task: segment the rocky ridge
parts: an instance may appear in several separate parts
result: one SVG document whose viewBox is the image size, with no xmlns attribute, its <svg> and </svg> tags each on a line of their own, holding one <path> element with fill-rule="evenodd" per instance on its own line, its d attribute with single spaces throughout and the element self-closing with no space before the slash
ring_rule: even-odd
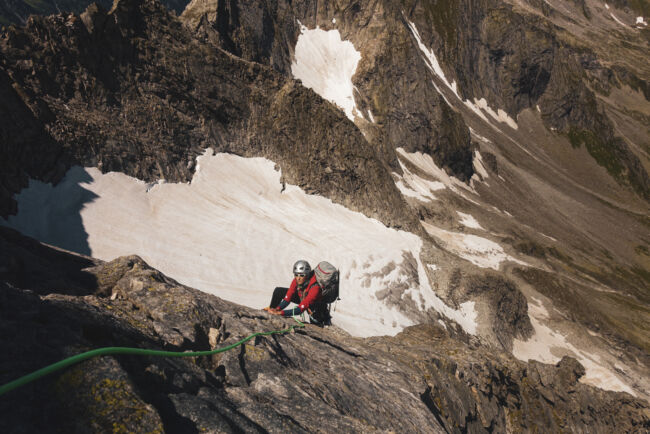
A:
<svg viewBox="0 0 650 434">
<path fill-rule="evenodd" d="M 290 77 L 293 48 L 300 32 L 298 22 L 311 28 L 336 29 L 363 54 L 353 81 L 359 92 L 354 96 L 364 118 L 356 121 L 362 130 L 381 130 L 386 136 L 381 149 L 403 147 L 411 152 L 421 151 L 432 155 L 437 163 L 461 179 L 468 180 L 473 173 L 466 120 L 443 99 L 435 84 L 423 79 L 429 74 L 409 29 L 409 22 L 415 25 L 425 46 L 433 50 L 449 83 L 456 82 L 458 97 L 471 101 L 484 99 L 489 107 L 502 109 L 514 119 L 524 109 L 538 109 L 546 126 L 567 135 L 573 147 L 585 146 L 593 158 L 620 182 L 630 186 L 647 199 L 650 186 L 650 177 L 638 154 L 621 135 L 597 95 L 625 85 L 647 90 L 649 72 L 643 62 L 617 62 L 615 67 L 606 66 L 611 54 L 620 48 L 617 44 L 608 53 L 590 43 L 589 35 L 566 28 L 543 13 L 547 3 L 531 2 L 530 11 L 516 4 L 492 0 L 455 2 L 387 1 L 321 3 L 317 1 L 269 3 L 265 4 L 196 0 L 188 5 L 181 18 L 193 28 L 198 36 L 238 56 L 270 66 Z M 626 47 L 630 59 L 638 58 L 648 43 L 639 43 L 636 51 Z M 592 28 L 586 16 L 581 28 Z M 364 119 L 369 109 L 374 121 Z"/>
<path fill-rule="evenodd" d="M 1 181 L 3 216 L 16 211 L 11 196 L 27 184 L 28 177 L 57 182 L 71 165 L 97 166 L 104 171 L 120 171 L 147 181 L 190 181 L 196 157 L 209 147 L 218 152 L 230 152 L 245 156 L 264 156 L 276 162 L 281 168 L 286 181 L 377 218 L 390 225 L 417 228 L 415 217 L 400 211 L 404 203 L 383 162 L 377 158 L 372 147 L 338 109 L 309 90 L 261 65 L 237 58 L 213 46 L 196 40 L 181 22 L 155 1 L 121 0 L 108 12 L 95 4 L 81 15 L 62 15 L 30 18 L 24 29 L 10 27 L 0 41 L 3 94 L 12 105 L 2 105 L 5 115 L 0 131 L 3 139 L 2 160 L 7 168 Z"/>
<path fill-rule="evenodd" d="M 81 13 L 92 3 L 96 3 L 109 10 L 113 2 L 109 0 L 99 0 L 95 2 L 90 2 L 86 0 L 63 0 L 55 1 L 45 0 L 37 2 L 30 2 L 22 0 L 8 0 L 0 4 L 0 26 L 13 24 L 18 25 L 24 25 L 30 15 L 49 15 L 59 13 Z M 185 0 L 164 0 L 162 3 L 168 8 L 178 14 L 182 12 L 187 3 Z"/>
<path fill-rule="evenodd" d="M 565 358 L 555 366 L 517 361 L 507 354 L 479 346 L 472 338 L 438 325 L 413 326 L 394 337 L 354 338 L 334 327 L 320 328 L 309 325 L 290 334 L 256 338 L 237 349 L 209 357 L 190 359 L 120 356 L 95 358 L 1 396 L 2 432 L 103 430 L 192 432 L 215 431 L 313 432 L 387 430 L 419 432 L 528 432 L 542 426 L 555 432 L 642 432 L 650 428 L 650 409 L 647 404 L 624 393 L 607 392 L 578 382 L 585 370 L 575 359 Z M 0 354 L 0 382 L 5 382 L 64 357 L 100 346 L 130 346 L 181 351 L 222 347 L 254 332 L 283 329 L 292 323 L 183 286 L 165 276 L 135 256 L 119 258 L 107 263 L 47 247 L 8 229 L 0 229 L 0 278 L 0 335 L 14 342 L 14 351 Z"/>
</svg>

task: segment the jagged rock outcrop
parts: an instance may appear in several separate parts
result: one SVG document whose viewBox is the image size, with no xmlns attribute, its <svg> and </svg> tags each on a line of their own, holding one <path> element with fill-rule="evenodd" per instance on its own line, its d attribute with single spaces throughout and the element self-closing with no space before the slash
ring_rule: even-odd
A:
<svg viewBox="0 0 650 434">
<path fill-rule="evenodd" d="M 598 90 L 629 85 L 635 88 L 647 89 L 647 80 L 641 78 L 648 72 L 642 65 L 617 64 L 610 67 L 604 66 L 607 60 L 596 61 L 598 68 L 585 64 L 583 58 L 596 55 L 583 35 L 574 35 L 545 18 L 552 11 L 546 2 L 531 2 L 532 6 L 542 12 L 538 15 L 511 4 L 489 0 L 452 2 L 448 1 L 431 2 L 411 1 L 398 3 L 385 1 L 325 3 L 313 1 L 265 3 L 197 0 L 188 5 L 181 17 L 201 38 L 244 58 L 269 65 L 286 75 L 290 75 L 293 48 L 300 32 L 298 21 L 312 28 L 335 28 L 363 54 L 353 81 L 358 90 L 354 97 L 362 113 L 370 110 L 387 139 L 377 140 L 389 165 L 394 163 L 393 148 L 398 147 L 430 154 L 437 163 L 465 181 L 473 174 L 468 130 L 462 117 L 447 104 L 429 80 L 421 80 L 429 75 L 416 44 L 409 32 L 406 21 L 414 22 L 425 46 L 434 50 L 449 81 L 457 81 L 459 96 L 470 101 L 484 98 L 490 107 L 502 109 L 514 118 L 524 109 L 539 108 L 547 127 L 566 134 L 575 148 L 584 145 L 595 160 L 620 182 L 630 186 L 646 199 L 650 191 L 650 178 L 639 157 L 621 137 L 594 94 Z M 590 13 L 584 2 L 575 2 L 575 8 L 589 21 Z"/>
<path fill-rule="evenodd" d="M 411 152 L 419 151 L 431 155 L 437 163 L 462 180 L 467 181 L 473 173 L 469 131 L 461 116 L 449 107 L 430 80 L 425 79 L 430 73 L 399 7 L 388 2 L 378 1 L 332 4 L 315 1 L 262 3 L 249 2 L 197 0 L 190 3 L 180 18 L 196 32 L 197 36 L 243 58 L 269 65 L 286 76 L 290 76 L 296 42 L 301 30 L 298 22 L 310 28 L 337 29 L 343 39 L 351 41 L 362 57 L 352 80 L 356 88 L 355 101 L 364 119 L 357 118 L 357 122 L 380 150 L 380 154 L 387 164 L 398 168 L 394 148 L 401 147 Z"/>
<path fill-rule="evenodd" d="M 344 114 L 310 90 L 262 65 L 237 58 L 211 45 L 199 41 L 157 1 L 120 0 L 109 13 L 94 4 L 83 14 L 31 18 L 24 29 L 10 27 L 0 41 L 0 91 L 9 98 L 3 108 L 9 115 L 0 124 L 3 170 L 0 182 L 4 215 L 16 209 L 10 196 L 26 185 L 27 176 L 54 183 L 71 164 L 100 167 L 102 171 L 120 171 L 144 180 L 189 181 L 192 175 L 196 156 L 209 146 L 218 152 L 230 152 L 246 156 L 264 156 L 278 163 L 286 181 L 377 218 L 389 225 L 414 228 L 417 224 L 415 217 L 402 209 L 404 204 L 385 163 L 376 157 L 375 150 Z"/>
<path fill-rule="evenodd" d="M 13 24 L 20 25 L 24 25 L 30 15 L 47 15 L 59 13 L 81 13 L 92 3 L 96 3 L 107 9 L 111 8 L 113 0 L 99 0 L 95 1 L 85 0 L 47 0 L 36 2 L 30 2 L 22 0 L 5 0 L 0 5 L 0 25 L 8 25 Z M 162 3 L 168 8 L 178 14 L 182 12 L 187 4 L 187 0 L 163 0 Z"/>
<path fill-rule="evenodd" d="M 413 326 L 394 337 L 354 338 L 334 327 L 321 329 L 310 325 L 291 334 L 259 337 L 231 351 L 197 359 L 121 356 L 102 356 L 74 366 L 4 395 L 0 413 L 2 432 L 104 430 L 189 432 L 224 431 L 314 432 L 388 430 L 416 432 L 450 432 L 525 431 L 543 427 L 549 431 L 642 432 L 650 427 L 650 410 L 646 403 L 623 393 L 606 392 L 578 382 L 585 370 L 575 359 L 565 358 L 556 366 L 521 362 L 504 353 L 452 339 L 444 328 L 436 325 Z M 106 263 L 52 249 L 21 236 L 11 230 L 0 228 L 0 242 L 5 256 L 0 257 L 0 333 L 14 350 L 0 354 L 0 384 L 65 357 L 92 348 L 107 346 L 129 346 L 184 351 L 222 347 L 255 332 L 282 329 L 293 323 L 183 286 L 151 268 L 137 256 L 125 257 Z"/>
</svg>

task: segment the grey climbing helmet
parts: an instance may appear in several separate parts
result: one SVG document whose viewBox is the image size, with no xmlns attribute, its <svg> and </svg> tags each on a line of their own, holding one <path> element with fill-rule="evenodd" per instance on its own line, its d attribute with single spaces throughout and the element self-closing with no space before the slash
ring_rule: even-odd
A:
<svg viewBox="0 0 650 434">
<path fill-rule="evenodd" d="M 296 275 L 305 275 L 305 276 L 309 275 L 312 271 L 310 264 L 305 260 L 299 260 L 294 264 L 293 269 L 293 274 Z"/>
</svg>

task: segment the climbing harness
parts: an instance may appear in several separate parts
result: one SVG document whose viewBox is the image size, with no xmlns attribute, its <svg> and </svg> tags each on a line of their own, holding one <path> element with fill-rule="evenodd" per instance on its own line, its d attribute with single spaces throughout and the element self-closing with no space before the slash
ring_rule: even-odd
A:
<svg viewBox="0 0 650 434">
<path fill-rule="evenodd" d="M 282 334 L 290 332 L 297 327 L 302 329 L 306 325 L 295 317 L 293 318 L 298 324 L 282 330 L 254 333 L 239 341 L 223 348 L 208 351 L 188 352 L 180 352 L 155 350 L 127 347 L 106 347 L 93 350 L 72 356 L 33 372 L 8 383 L 4 385 L 0 386 L 0 396 L 12 390 L 34 381 L 44 376 L 64 368 L 96 356 L 119 354 L 159 356 L 164 357 L 191 357 L 206 356 L 224 352 L 232 349 L 258 336 L 266 336 L 276 334 Z"/>
</svg>

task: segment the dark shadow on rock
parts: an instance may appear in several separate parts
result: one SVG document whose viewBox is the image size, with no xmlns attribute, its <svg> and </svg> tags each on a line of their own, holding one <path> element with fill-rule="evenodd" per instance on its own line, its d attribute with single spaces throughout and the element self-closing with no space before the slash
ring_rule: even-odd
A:
<svg viewBox="0 0 650 434">
<path fill-rule="evenodd" d="M 0 139 L 0 217 L 6 217 L 17 212 L 17 205 L 13 196 L 27 186 L 29 177 L 49 182 L 57 182 L 62 179 L 67 169 L 62 145 L 56 141 L 46 129 L 44 124 L 53 121 L 54 117 L 48 106 L 43 101 L 29 96 L 4 70 L 0 69 Z"/>
<path fill-rule="evenodd" d="M 38 182 L 30 182 L 29 188 L 22 191 L 20 196 L 18 214 L 7 219 L 7 225 L 26 235 L 48 244 L 83 255 L 90 255 L 91 251 L 88 241 L 88 234 L 85 230 L 80 212 L 84 206 L 98 198 L 96 194 L 82 187 L 82 183 L 92 182 L 92 178 L 82 167 L 76 166 L 71 168 L 60 183 L 55 186 Z"/>
<path fill-rule="evenodd" d="M 60 250 L 43 244 L 12 229 L 0 226 L 0 279 L 18 288 L 28 288 L 41 295 L 56 293 L 75 295 L 87 295 L 95 293 L 98 288 L 97 278 L 91 273 L 84 271 L 84 269 L 97 265 L 101 262 L 92 258 Z"/>
</svg>

